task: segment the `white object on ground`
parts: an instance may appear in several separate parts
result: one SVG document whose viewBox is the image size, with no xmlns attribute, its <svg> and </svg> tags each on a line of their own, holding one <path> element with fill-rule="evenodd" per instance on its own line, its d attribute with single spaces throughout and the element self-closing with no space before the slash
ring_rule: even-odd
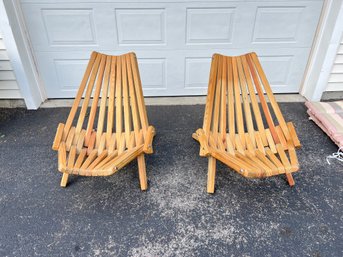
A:
<svg viewBox="0 0 343 257">
<path fill-rule="evenodd" d="M 326 161 L 327 161 L 329 165 L 331 165 L 329 161 L 329 159 L 335 159 L 343 163 L 343 147 L 341 147 L 337 150 L 338 151 L 326 157 Z"/>
</svg>

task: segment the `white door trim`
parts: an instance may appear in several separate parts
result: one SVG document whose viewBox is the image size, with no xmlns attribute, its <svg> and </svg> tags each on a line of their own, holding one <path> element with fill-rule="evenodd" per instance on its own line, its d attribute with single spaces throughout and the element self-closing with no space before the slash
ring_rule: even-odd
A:
<svg viewBox="0 0 343 257">
<path fill-rule="evenodd" d="M 28 39 L 24 20 L 21 12 L 19 0 L 8 1 L 0 0 L 0 26 L 2 30 L 8 54 L 10 58 L 19 88 L 28 109 L 37 109 L 46 98 L 45 90 L 39 77 L 31 50 L 29 39 Z"/>
<path fill-rule="evenodd" d="M 331 71 L 332 66 L 339 44 L 341 26 L 343 22 L 343 15 L 341 7 L 343 0 L 325 0 L 322 10 L 321 16 L 314 41 L 306 70 L 304 76 L 300 93 L 309 100 L 314 101 L 319 101 L 327 86 L 328 79 Z"/>
</svg>

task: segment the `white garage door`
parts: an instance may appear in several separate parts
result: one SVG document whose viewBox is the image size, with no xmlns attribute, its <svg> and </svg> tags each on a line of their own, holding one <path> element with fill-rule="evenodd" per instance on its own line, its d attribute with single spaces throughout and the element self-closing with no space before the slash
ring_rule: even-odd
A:
<svg viewBox="0 0 343 257">
<path fill-rule="evenodd" d="M 275 92 L 298 92 L 308 58 L 323 2 L 322 0 L 295 1 L 195 1 L 177 0 L 140 2 L 124 1 L 58 0 L 21 0 L 23 12 L 37 64 L 49 98 L 61 98 L 74 97 L 91 51 L 93 50 L 116 55 L 135 50 L 138 57 L 145 96 L 188 95 L 206 95 L 211 56 L 216 52 L 228 55 L 237 55 L 251 51 L 257 52 L 271 84 Z"/>
</svg>

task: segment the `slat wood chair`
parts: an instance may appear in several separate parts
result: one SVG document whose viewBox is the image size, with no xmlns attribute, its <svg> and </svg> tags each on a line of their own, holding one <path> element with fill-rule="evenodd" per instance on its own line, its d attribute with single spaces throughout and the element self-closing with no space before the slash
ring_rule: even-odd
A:
<svg viewBox="0 0 343 257">
<path fill-rule="evenodd" d="M 250 53 L 244 55 L 233 57 L 214 54 L 212 59 L 208 91 L 204 117 L 203 126 L 192 135 L 200 144 L 200 156 L 208 156 L 208 172 L 207 193 L 214 193 L 216 166 L 216 160 L 219 160 L 243 176 L 249 178 L 262 178 L 281 174 L 285 174 L 290 187 L 294 185 L 292 173 L 298 171 L 299 167 L 295 149 L 301 146 L 292 122 L 286 123 L 278 105 L 256 54 Z M 269 98 L 270 105 L 266 104 Z"/>
<path fill-rule="evenodd" d="M 59 124 L 53 144 L 52 149 L 58 151 L 58 170 L 63 173 L 60 186 L 66 187 L 69 174 L 88 176 L 107 176 L 113 174 L 137 157 L 141 191 L 147 189 L 147 179 L 144 154 L 153 154 L 152 143 L 155 132 L 154 127 L 149 125 L 143 96 L 137 61 L 135 54 L 130 53 L 119 56 L 113 56 L 93 52 L 91 56 L 79 89 L 66 122 Z"/>
</svg>

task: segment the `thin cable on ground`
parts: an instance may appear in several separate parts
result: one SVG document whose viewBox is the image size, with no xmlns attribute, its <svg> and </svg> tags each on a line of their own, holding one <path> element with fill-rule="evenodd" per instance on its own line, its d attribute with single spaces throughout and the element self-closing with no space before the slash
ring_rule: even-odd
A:
<svg viewBox="0 0 343 257">
<path fill-rule="evenodd" d="M 335 159 L 343 163 L 343 147 L 340 147 L 337 152 L 334 153 L 326 157 L 326 160 L 329 165 L 330 165 L 329 159 Z"/>
</svg>

